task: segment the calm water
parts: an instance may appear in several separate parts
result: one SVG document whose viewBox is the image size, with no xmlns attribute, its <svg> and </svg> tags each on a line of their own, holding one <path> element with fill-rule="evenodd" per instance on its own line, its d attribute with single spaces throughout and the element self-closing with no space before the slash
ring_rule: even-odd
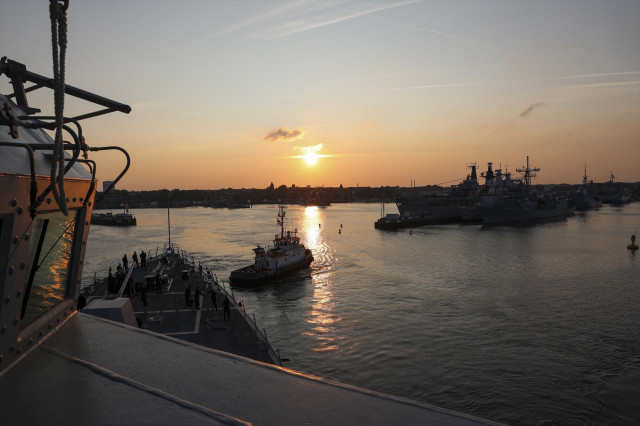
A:
<svg viewBox="0 0 640 426">
<path fill-rule="evenodd" d="M 379 204 L 340 204 L 325 208 L 292 206 L 287 209 L 290 228 L 298 228 L 305 245 L 313 250 L 315 259 L 311 269 L 291 277 L 253 289 L 232 287 L 238 299 L 242 299 L 286 359 L 285 366 L 321 377 L 413 399 L 511 424 L 640 424 L 640 269 L 640 253 L 633 255 L 626 247 L 633 232 L 640 229 L 640 202 L 620 208 L 608 206 L 558 222 L 522 228 L 469 225 L 441 225 L 391 232 L 374 230 L 373 223 L 379 216 Z M 251 248 L 269 243 L 277 231 L 276 206 L 261 206 L 239 210 L 196 208 L 171 210 L 171 240 L 227 281 L 230 270 L 253 262 Z M 137 210 L 138 226 L 133 228 L 91 227 L 84 277 L 88 282 L 96 270 L 103 277 L 110 266 L 114 267 L 125 252 L 162 249 L 167 240 L 167 210 Z"/>
</svg>

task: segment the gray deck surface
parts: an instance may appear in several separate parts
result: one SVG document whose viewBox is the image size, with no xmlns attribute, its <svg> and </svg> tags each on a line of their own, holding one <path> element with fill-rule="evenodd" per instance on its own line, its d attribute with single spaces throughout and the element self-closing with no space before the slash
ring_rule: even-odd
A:
<svg viewBox="0 0 640 426">
<path fill-rule="evenodd" d="M 147 269 L 134 268 L 132 274 L 133 283 L 145 283 L 145 275 L 152 275 L 156 272 L 166 275 L 166 281 L 159 294 L 154 286 L 148 290 L 145 297 L 148 304 L 144 305 L 140 290 L 129 296 L 137 318 L 141 320 L 142 328 L 212 348 L 254 359 L 262 362 L 277 363 L 275 353 L 270 351 L 263 338 L 256 334 L 255 326 L 246 313 L 235 305 L 235 301 L 231 298 L 230 321 L 223 321 L 222 303 L 225 296 L 224 291 L 220 286 L 212 285 L 205 272 L 201 274 L 195 266 L 183 263 L 177 255 L 167 256 L 168 264 L 162 264 L 159 257 L 147 262 Z M 185 290 L 188 284 L 191 284 L 191 297 L 193 301 L 195 287 L 199 286 L 203 294 L 200 298 L 199 309 L 195 309 L 194 303 L 190 308 L 186 303 Z M 207 288 L 216 291 L 216 301 L 217 309 L 213 307 Z M 103 281 L 94 293 L 104 295 L 107 283 Z M 187 280 L 182 271 L 190 271 Z"/>
<path fill-rule="evenodd" d="M 107 424 L 234 424 L 251 423 L 259 425 L 426 425 L 430 424 L 447 425 L 488 424 L 486 421 L 422 404 L 310 377 L 275 366 L 254 361 L 78 312 L 70 318 L 51 336 L 0 377 L 0 400 L 3 408 L 2 423 L 7 425 L 32 424 L 100 425 Z"/>
</svg>

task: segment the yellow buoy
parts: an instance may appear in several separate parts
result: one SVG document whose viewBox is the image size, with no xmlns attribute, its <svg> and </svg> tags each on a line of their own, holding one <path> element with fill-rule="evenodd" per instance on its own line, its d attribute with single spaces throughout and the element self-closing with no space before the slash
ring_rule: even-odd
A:
<svg viewBox="0 0 640 426">
<path fill-rule="evenodd" d="M 640 247 L 635 243 L 636 237 L 634 233 L 631 237 L 631 243 L 627 245 L 627 248 L 632 250 L 636 250 Z"/>
</svg>

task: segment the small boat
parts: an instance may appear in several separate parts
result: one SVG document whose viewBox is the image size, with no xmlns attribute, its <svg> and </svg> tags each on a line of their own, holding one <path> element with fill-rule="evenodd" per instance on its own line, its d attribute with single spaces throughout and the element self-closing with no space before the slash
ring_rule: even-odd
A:
<svg viewBox="0 0 640 426">
<path fill-rule="evenodd" d="M 273 243 L 273 247 L 267 248 L 259 246 L 253 249 L 255 255 L 254 260 L 254 264 L 240 268 L 231 272 L 229 280 L 235 283 L 255 283 L 267 280 L 281 275 L 308 267 L 313 260 L 313 256 L 310 249 L 306 249 L 304 245 L 300 243 L 300 239 L 297 234 L 297 229 L 292 233 L 284 230 L 284 226 L 286 213 L 284 206 L 280 206 L 277 217 L 280 228 L 280 234 L 276 234 Z"/>
<path fill-rule="evenodd" d="M 112 214 L 111 212 L 103 213 L 93 213 L 91 217 L 91 224 L 97 225 L 116 226 L 135 226 L 137 223 L 136 216 L 127 211 L 120 213 Z"/>
</svg>

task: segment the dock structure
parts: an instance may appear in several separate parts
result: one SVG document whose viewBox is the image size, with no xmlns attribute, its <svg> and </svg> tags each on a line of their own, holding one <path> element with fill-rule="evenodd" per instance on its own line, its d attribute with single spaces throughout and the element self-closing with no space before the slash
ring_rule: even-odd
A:
<svg viewBox="0 0 640 426">
<path fill-rule="evenodd" d="M 168 254 L 161 254 L 146 260 L 146 267 L 132 265 L 119 277 L 115 275 L 101 280 L 96 279 L 92 285 L 84 288 L 83 295 L 88 302 L 83 312 L 111 319 L 115 318 L 97 313 L 101 307 L 101 301 L 106 300 L 112 305 L 114 300 L 129 300 L 137 325 L 141 328 L 189 342 L 263 362 L 280 365 L 279 355 L 269 343 L 264 331 L 259 328 L 253 316 L 247 313 L 242 302 L 235 299 L 234 293 L 223 284 L 219 283 L 215 274 L 198 264 L 192 259 L 190 263 L 185 252 L 176 251 Z M 229 302 L 229 318 L 225 320 L 223 304 L 226 297 Z M 196 302 L 196 289 L 200 289 Z"/>
</svg>

